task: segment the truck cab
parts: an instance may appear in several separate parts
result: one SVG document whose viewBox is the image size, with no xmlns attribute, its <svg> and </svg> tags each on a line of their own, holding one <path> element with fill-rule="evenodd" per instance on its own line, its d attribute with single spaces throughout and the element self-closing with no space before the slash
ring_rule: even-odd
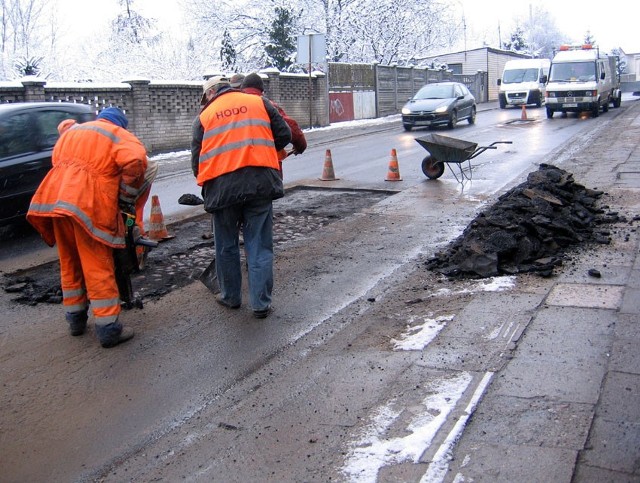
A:
<svg viewBox="0 0 640 483">
<path fill-rule="evenodd" d="M 539 108 L 545 101 L 545 96 L 547 77 L 549 73 L 550 63 L 550 59 L 520 59 L 506 62 L 501 78 L 497 81 L 499 88 L 499 103 L 501 110 L 509 106 L 535 105 Z"/>
<path fill-rule="evenodd" d="M 621 91 L 616 69 L 616 57 L 600 54 L 599 50 L 590 45 L 574 46 L 562 46 L 552 60 L 546 92 L 546 106 L 547 118 L 552 118 L 555 112 L 590 112 L 593 117 L 598 117 L 601 110 L 607 112 L 610 104 L 617 108 L 621 101 Z"/>
</svg>

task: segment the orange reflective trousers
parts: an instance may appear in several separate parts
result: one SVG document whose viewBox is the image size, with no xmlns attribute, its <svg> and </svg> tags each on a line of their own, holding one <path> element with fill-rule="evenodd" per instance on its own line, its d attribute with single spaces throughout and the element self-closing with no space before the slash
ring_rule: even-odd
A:
<svg viewBox="0 0 640 483">
<path fill-rule="evenodd" d="M 63 303 L 66 312 L 76 312 L 85 310 L 90 302 L 96 325 L 101 326 L 117 321 L 121 309 L 118 289 L 115 277 L 115 271 L 113 255 L 113 248 L 97 241 L 86 233 L 83 227 L 70 217 L 52 217 L 52 222 L 60 260 L 61 283 L 63 295 Z"/>
</svg>

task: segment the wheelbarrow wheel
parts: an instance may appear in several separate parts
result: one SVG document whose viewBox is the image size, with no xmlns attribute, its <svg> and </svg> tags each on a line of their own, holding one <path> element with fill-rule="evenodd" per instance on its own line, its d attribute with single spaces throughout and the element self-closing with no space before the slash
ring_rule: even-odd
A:
<svg viewBox="0 0 640 483">
<path fill-rule="evenodd" d="M 422 165 L 421 165 L 424 175 L 430 179 L 436 179 L 442 176 L 444 172 L 445 168 L 444 163 L 438 161 L 430 155 L 427 155 L 422 161 Z"/>
</svg>

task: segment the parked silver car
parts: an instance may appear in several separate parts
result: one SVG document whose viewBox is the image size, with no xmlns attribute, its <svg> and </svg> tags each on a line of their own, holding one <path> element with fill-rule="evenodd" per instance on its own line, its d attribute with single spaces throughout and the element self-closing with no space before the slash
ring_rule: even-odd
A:
<svg viewBox="0 0 640 483">
<path fill-rule="evenodd" d="M 87 105 L 71 103 L 45 102 L 0 104 L 0 226 L 22 219 L 26 215 L 32 196 L 51 167 L 52 150 L 59 136 L 57 126 L 63 119 L 74 119 L 80 123 L 95 119 L 95 109 Z"/>
<path fill-rule="evenodd" d="M 476 117 L 476 105 L 475 98 L 464 84 L 453 82 L 441 82 L 424 85 L 405 105 L 402 109 L 402 123 L 405 130 L 409 131 L 415 127 L 430 127 L 446 125 L 452 130 L 460 120 L 465 120 L 474 125 Z"/>
</svg>

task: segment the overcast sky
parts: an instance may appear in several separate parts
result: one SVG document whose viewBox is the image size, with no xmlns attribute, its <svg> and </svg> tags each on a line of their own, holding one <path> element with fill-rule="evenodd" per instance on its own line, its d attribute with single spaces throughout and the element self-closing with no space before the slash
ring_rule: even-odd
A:
<svg viewBox="0 0 640 483">
<path fill-rule="evenodd" d="M 604 51 L 621 46 L 625 52 L 640 52 L 640 36 L 638 32 L 640 25 L 640 9 L 637 1 L 623 0 L 609 4 L 601 4 L 580 0 L 448 0 L 459 9 L 460 18 L 464 12 L 467 28 L 467 48 L 481 47 L 484 41 L 491 46 L 498 46 L 499 34 L 502 41 L 507 41 L 515 25 L 514 19 L 528 16 L 530 5 L 544 7 L 555 19 L 557 27 L 577 43 L 581 43 L 588 29 Z M 88 36 L 95 32 L 101 18 L 106 28 L 118 11 L 118 0 L 104 0 L 88 2 L 84 0 L 53 0 L 59 4 L 58 13 L 61 19 L 74 22 L 73 31 L 79 36 Z M 178 30 L 182 23 L 183 17 L 178 0 L 136 0 L 134 6 L 143 16 L 157 19 L 162 30 L 174 28 Z M 465 47 L 461 40 L 460 51 Z"/>
<path fill-rule="evenodd" d="M 528 16 L 530 6 L 540 6 L 546 10 L 554 17 L 557 27 L 577 43 L 583 42 L 585 33 L 589 30 L 602 50 L 609 51 L 613 48 L 622 47 L 625 52 L 640 52 L 640 36 L 638 32 L 640 25 L 640 12 L 637 1 L 627 0 L 614 1 L 610 4 L 577 0 L 534 0 L 530 1 L 514 0 L 451 0 L 459 5 L 464 11 L 469 36 L 476 35 L 481 39 L 485 34 L 490 45 L 498 45 L 498 30 L 501 30 L 502 41 L 508 40 L 509 35 L 514 29 L 514 18 Z"/>
</svg>

